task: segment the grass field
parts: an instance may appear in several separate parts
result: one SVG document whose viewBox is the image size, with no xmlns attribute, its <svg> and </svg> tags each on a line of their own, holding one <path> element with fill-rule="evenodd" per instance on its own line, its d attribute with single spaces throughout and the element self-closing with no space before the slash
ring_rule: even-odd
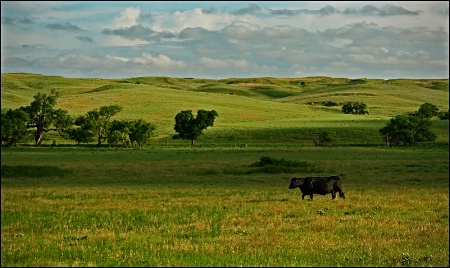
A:
<svg viewBox="0 0 450 268">
<path fill-rule="evenodd" d="M 31 148 L 2 148 L 2 186 L 1 190 L 2 266 L 449 266 L 449 245 L 448 144 L 436 144 L 431 147 L 405 148 L 370 147 L 277 149 L 237 148 L 161 148 L 147 149 Z M 301 200 L 300 190 L 288 190 L 290 177 L 312 175 L 339 175 L 347 198 L 331 200 L 331 196 L 315 196 L 314 201 Z M 299 167 L 276 174 L 277 169 L 260 170 L 249 166 L 263 156 L 308 162 L 309 168 Z"/>
<path fill-rule="evenodd" d="M 425 102 L 435 104 L 443 111 L 449 111 L 448 79 L 410 80 L 355 79 L 320 77 L 283 79 L 259 78 L 214 80 L 160 77 L 141 77 L 115 80 L 103 79 L 76 79 L 28 74 L 2 74 L 2 110 L 29 105 L 36 93 L 57 89 L 62 95 L 57 108 L 67 109 L 71 115 L 81 115 L 100 106 L 118 104 L 124 108 L 115 119 L 142 119 L 156 124 L 158 134 L 143 148 L 79 146 L 48 133 L 42 147 L 36 148 L 30 144 L 1 149 L 1 266 L 350 266 L 354 267 L 385 266 L 407 267 L 449 266 L 449 173 L 448 120 L 433 119 L 432 129 L 438 136 L 437 141 L 412 147 L 385 147 L 378 131 L 395 115 L 416 111 Z M 180 110 L 215 109 L 219 115 L 214 123 L 192 147 L 189 141 L 172 140 L 174 117 Z M 300 189 L 288 190 L 291 177 L 339 175 L 347 199 L 314 195 L 314 201 L 302 200 Z M 340 106 L 322 106 L 323 101 L 343 102 L 358 101 L 367 103 L 369 115 L 345 115 L 340 112 Z M 335 142 L 330 147 L 315 147 L 311 139 L 326 130 L 336 132 Z M 254 166 L 263 156 L 298 164 L 293 166 Z M 57 146 L 50 146 L 54 138 Z"/>
</svg>

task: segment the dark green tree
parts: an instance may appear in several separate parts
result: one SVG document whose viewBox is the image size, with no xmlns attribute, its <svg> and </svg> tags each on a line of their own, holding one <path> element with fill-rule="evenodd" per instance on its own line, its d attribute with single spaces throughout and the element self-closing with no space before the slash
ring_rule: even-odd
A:
<svg viewBox="0 0 450 268">
<path fill-rule="evenodd" d="M 437 116 L 442 120 L 449 120 L 449 110 L 445 111 L 442 111 L 438 112 Z"/>
<path fill-rule="evenodd" d="M 369 112 L 367 110 L 367 105 L 364 103 L 355 103 L 354 106 L 354 113 L 360 115 L 369 114 Z"/>
<path fill-rule="evenodd" d="M 139 147 L 140 147 L 149 142 L 149 141 L 154 134 L 155 129 L 156 131 L 156 126 L 153 124 L 145 121 L 141 119 L 139 119 L 131 122 L 130 134 L 129 134 L 132 145 L 133 145 L 136 141 Z"/>
<path fill-rule="evenodd" d="M 102 142 L 107 139 L 107 132 L 109 125 L 111 117 L 122 111 L 122 107 L 117 105 L 112 105 L 108 106 L 103 106 L 99 109 L 95 109 L 87 112 L 86 116 L 80 118 L 80 122 L 83 129 L 89 130 L 96 136 L 97 140 L 97 145 L 100 146 Z"/>
<path fill-rule="evenodd" d="M 114 145 L 120 143 L 124 145 L 128 146 L 130 142 L 130 138 L 129 136 L 131 127 L 131 123 L 130 121 L 122 120 L 113 120 L 110 124 L 108 128 L 107 139 L 108 144 Z"/>
<path fill-rule="evenodd" d="M 69 127 L 72 123 L 71 118 L 66 110 L 58 109 L 53 108 L 57 105 L 57 101 L 60 95 L 59 93 L 54 90 L 53 89 L 49 95 L 41 93 L 37 93 L 34 97 L 34 101 L 32 101 L 30 105 L 25 107 L 21 107 L 22 110 L 29 114 L 30 119 L 27 125 L 28 128 L 36 128 L 34 133 L 35 143 L 36 146 L 40 146 L 42 142 L 44 137 L 44 133 L 51 130 L 60 132 L 62 130 Z"/>
<path fill-rule="evenodd" d="M 201 135 L 203 130 L 210 126 L 213 126 L 215 117 L 219 116 L 215 110 L 208 111 L 202 110 L 197 110 L 197 117 L 194 117 L 191 110 L 186 110 L 178 113 L 175 118 L 175 123 L 174 130 L 178 133 L 171 138 L 176 139 L 182 139 L 191 140 L 191 145 L 194 145 L 194 141 Z"/>
<path fill-rule="evenodd" d="M 419 116 L 423 116 L 427 118 L 430 118 L 438 115 L 439 109 L 437 106 L 430 103 L 425 103 L 421 105 L 417 112 L 418 117 Z"/>
<path fill-rule="evenodd" d="M 95 141 L 95 136 L 93 132 L 87 129 L 83 129 L 83 127 L 79 126 L 81 127 L 75 127 L 67 130 L 66 133 L 67 137 L 72 140 L 75 140 L 77 143 L 77 145 L 80 145 L 80 143 L 89 143 Z"/>
<path fill-rule="evenodd" d="M 86 118 L 86 116 L 78 116 L 74 121 L 74 122 L 72 127 L 65 130 L 65 135 L 68 139 L 75 140 L 77 143 L 78 146 L 81 143 L 89 143 L 95 141 L 95 135 L 91 130 L 91 126 L 88 122 Z"/>
<path fill-rule="evenodd" d="M 386 126 L 379 130 L 380 134 L 382 134 L 385 142 L 387 146 L 404 145 L 415 145 L 420 142 L 435 141 L 438 136 L 430 130 L 432 123 L 430 119 L 426 117 L 422 116 L 404 115 L 398 115 L 390 120 L 390 121 Z"/>
<path fill-rule="evenodd" d="M 136 141 L 139 147 L 143 146 L 148 143 L 153 134 L 156 129 L 155 125 L 144 121 L 142 118 L 137 120 L 116 120 L 112 121 L 108 129 L 107 139 L 109 144 L 115 144 L 122 143 L 128 146 L 130 142 L 133 147 Z"/>
<path fill-rule="evenodd" d="M 55 128 L 58 132 L 63 138 L 67 138 L 67 134 L 66 136 L 67 130 L 68 130 L 73 126 L 74 122 L 74 117 L 70 116 L 67 110 L 60 109 L 56 109 L 52 114 L 52 121 Z"/>
<path fill-rule="evenodd" d="M 364 103 L 357 102 L 355 103 L 349 102 L 351 103 L 345 103 L 342 108 L 342 112 L 346 114 L 354 114 L 361 115 L 368 114 L 367 107 L 368 106 Z"/>
<path fill-rule="evenodd" d="M 9 109 L 9 110 L 1 112 L 1 139 L 2 145 L 9 146 L 14 145 L 15 147 L 17 143 L 22 142 L 27 140 L 29 136 L 28 128 L 27 127 L 27 123 L 30 119 L 27 113 L 21 109 L 14 109 L 16 110 Z"/>
</svg>

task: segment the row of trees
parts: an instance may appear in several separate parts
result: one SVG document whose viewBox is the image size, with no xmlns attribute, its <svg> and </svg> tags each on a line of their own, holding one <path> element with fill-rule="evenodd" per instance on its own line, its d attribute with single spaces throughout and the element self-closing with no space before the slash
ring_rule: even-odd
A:
<svg viewBox="0 0 450 268">
<path fill-rule="evenodd" d="M 13 110 L 9 109 L 1 114 L 1 137 L 2 145 L 10 146 L 22 142 L 29 140 L 31 134 L 34 138 L 35 146 L 40 146 L 44 138 L 44 133 L 51 131 L 57 131 L 62 138 L 74 140 L 77 144 L 94 142 L 96 140 L 99 147 L 105 140 L 110 144 L 122 143 L 127 145 L 137 143 L 140 147 L 147 142 L 153 134 L 156 126 L 141 119 L 137 120 L 117 120 L 111 121 L 112 117 L 122 111 L 122 107 L 117 105 L 104 106 L 99 109 L 90 110 L 86 115 L 76 117 L 70 116 L 67 110 L 59 109 L 55 109 L 60 94 L 53 90 L 50 95 L 37 93 L 30 105 Z"/>
<path fill-rule="evenodd" d="M 78 145 L 81 143 L 91 143 L 95 141 L 99 147 L 104 141 L 111 145 L 123 144 L 127 146 L 136 144 L 140 147 L 148 143 L 155 132 L 156 126 L 141 119 L 133 120 L 112 120 L 112 117 L 122 111 L 122 107 L 118 105 L 103 106 L 98 109 L 94 109 L 81 116 L 76 117 L 70 116 L 67 110 L 59 109 L 55 109 L 60 94 L 54 90 L 49 95 L 40 93 L 36 94 L 30 105 L 13 110 L 2 111 L 1 116 L 1 139 L 2 145 L 9 146 L 29 140 L 30 136 L 34 136 L 35 146 L 40 146 L 44 138 L 44 133 L 51 131 L 57 131 L 62 138 L 76 141 Z M 211 111 L 199 110 L 195 118 L 190 109 L 177 114 L 175 118 L 176 123 L 174 129 L 178 133 L 172 137 L 175 139 L 186 139 L 191 140 L 191 144 L 194 145 L 194 140 L 198 138 L 206 128 L 213 125 L 217 112 L 213 110 Z"/>
</svg>

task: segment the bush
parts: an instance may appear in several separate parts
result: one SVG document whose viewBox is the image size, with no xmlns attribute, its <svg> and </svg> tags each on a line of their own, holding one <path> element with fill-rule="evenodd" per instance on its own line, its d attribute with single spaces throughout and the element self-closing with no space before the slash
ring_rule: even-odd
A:
<svg viewBox="0 0 450 268">
<path fill-rule="evenodd" d="M 249 172 L 250 173 L 265 173 L 270 174 L 287 173 L 297 171 L 311 171 L 316 170 L 315 166 L 306 161 L 294 161 L 283 159 L 285 158 L 277 159 L 273 158 L 269 156 L 264 156 L 260 158 L 260 160 L 255 162 L 250 165 L 250 167 L 255 167 L 259 168 Z"/>
<path fill-rule="evenodd" d="M 440 111 L 442 112 L 438 112 L 437 116 L 442 120 L 449 120 L 449 111 L 443 112 L 445 111 Z"/>
<path fill-rule="evenodd" d="M 339 106 L 339 103 L 337 103 L 333 101 L 323 101 L 322 104 L 324 106 L 328 106 L 326 107 L 331 106 Z"/>
<path fill-rule="evenodd" d="M 309 166 L 310 164 L 305 161 L 295 161 L 285 160 L 284 158 L 278 159 L 273 158 L 269 156 L 262 156 L 259 161 L 253 163 L 249 166 L 256 167 L 263 167 L 269 165 L 281 166 L 290 167 L 300 167 Z"/>
<path fill-rule="evenodd" d="M 351 102 L 343 105 L 342 110 L 343 113 L 348 114 L 355 114 L 360 115 L 369 114 L 367 110 L 367 105 L 364 103 L 358 103 L 360 102 L 352 103 Z"/>
<path fill-rule="evenodd" d="M 1 177 L 4 178 L 30 177 L 32 178 L 51 177 L 62 177 L 66 174 L 72 172 L 72 170 L 62 169 L 57 167 L 49 166 L 37 166 L 21 165 L 15 166 L 1 165 Z"/>
</svg>

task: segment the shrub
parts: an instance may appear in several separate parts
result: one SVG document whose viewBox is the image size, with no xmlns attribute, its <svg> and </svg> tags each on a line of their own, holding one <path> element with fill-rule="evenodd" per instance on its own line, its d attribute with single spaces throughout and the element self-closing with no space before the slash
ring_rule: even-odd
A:
<svg viewBox="0 0 450 268">
<path fill-rule="evenodd" d="M 355 114 L 360 115 L 369 114 L 367 110 L 367 105 L 364 103 L 360 103 L 358 102 L 354 103 L 350 102 L 343 105 L 342 110 L 343 113 L 348 114 Z"/>
<path fill-rule="evenodd" d="M 442 112 L 438 112 L 437 116 L 442 120 L 449 120 L 449 111 L 443 112 L 445 111 L 440 111 Z"/>
<path fill-rule="evenodd" d="M 294 161 L 283 159 L 285 158 L 277 159 L 273 158 L 269 156 L 262 156 L 259 161 L 257 161 L 251 164 L 250 167 L 255 167 L 259 168 L 249 172 L 252 173 L 265 173 L 270 174 L 287 173 L 295 171 L 311 171 L 316 169 L 314 165 L 306 161 Z"/>
<path fill-rule="evenodd" d="M 49 177 L 62 177 L 66 174 L 72 172 L 72 170 L 62 169 L 57 167 L 49 166 L 39 166 L 21 165 L 15 166 L 1 165 L 1 177 L 4 178 L 30 177 L 34 178 Z"/>
<path fill-rule="evenodd" d="M 338 103 L 331 101 L 323 101 L 322 104 L 324 106 L 339 106 L 339 103 Z"/>
</svg>

